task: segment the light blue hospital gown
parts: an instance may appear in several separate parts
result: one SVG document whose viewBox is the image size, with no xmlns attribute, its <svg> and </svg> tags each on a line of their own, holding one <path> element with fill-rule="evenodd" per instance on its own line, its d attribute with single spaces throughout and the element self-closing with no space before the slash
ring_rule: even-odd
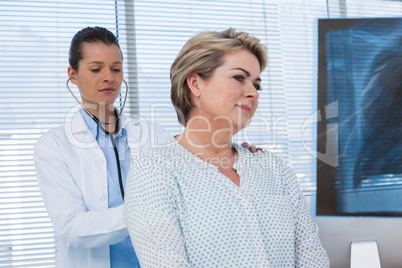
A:
<svg viewBox="0 0 402 268">
<path fill-rule="evenodd" d="M 240 187 L 236 186 L 230 179 L 219 172 L 217 167 L 202 160 L 189 152 L 173 139 L 169 144 L 154 148 L 135 159 L 127 179 L 124 218 L 141 267 L 248 267 L 330 267 L 327 255 L 319 240 L 317 226 L 310 216 L 306 202 L 297 182 L 295 174 L 282 159 L 267 151 L 254 153 L 235 144 L 239 157 L 233 168 L 237 170 L 240 180 Z"/>
</svg>

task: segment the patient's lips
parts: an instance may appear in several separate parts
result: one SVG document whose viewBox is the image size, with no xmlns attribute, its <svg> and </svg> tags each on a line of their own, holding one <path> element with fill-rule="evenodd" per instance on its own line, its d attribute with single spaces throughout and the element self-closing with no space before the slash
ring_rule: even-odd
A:
<svg viewBox="0 0 402 268">
<path fill-rule="evenodd" d="M 251 106 L 247 105 L 246 105 L 242 104 L 244 105 L 238 105 L 238 106 L 240 109 L 248 114 L 252 113 L 251 112 L 251 108 L 252 110 Z"/>
</svg>

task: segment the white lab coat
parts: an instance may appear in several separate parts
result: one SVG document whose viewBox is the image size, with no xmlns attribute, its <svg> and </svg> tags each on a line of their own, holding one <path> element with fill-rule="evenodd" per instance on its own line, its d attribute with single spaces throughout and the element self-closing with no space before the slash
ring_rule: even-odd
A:
<svg viewBox="0 0 402 268">
<path fill-rule="evenodd" d="M 109 245 L 117 243 L 129 235 L 122 218 L 123 206 L 108 209 L 107 171 L 106 159 L 94 136 L 88 128 L 81 114 L 77 111 L 70 122 L 49 131 L 42 136 L 37 143 L 34 150 L 36 171 L 40 189 L 43 199 L 58 238 L 56 264 L 58 268 L 66 267 L 71 268 L 110 268 L 110 262 Z M 153 145 L 166 143 L 170 139 L 169 133 L 156 124 L 150 124 L 124 117 L 131 154 L 135 160 L 135 155 L 148 149 Z"/>
</svg>

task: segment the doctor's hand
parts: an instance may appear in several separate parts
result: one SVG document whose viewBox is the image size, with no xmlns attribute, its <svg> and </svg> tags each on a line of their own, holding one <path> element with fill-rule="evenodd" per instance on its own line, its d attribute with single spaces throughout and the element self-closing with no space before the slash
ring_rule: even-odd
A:
<svg viewBox="0 0 402 268">
<path fill-rule="evenodd" d="M 254 153 L 258 151 L 262 151 L 264 150 L 260 147 L 257 148 L 254 144 L 249 145 L 247 142 L 244 142 L 241 144 L 242 146 L 243 147 L 250 150 L 250 152 Z"/>
</svg>

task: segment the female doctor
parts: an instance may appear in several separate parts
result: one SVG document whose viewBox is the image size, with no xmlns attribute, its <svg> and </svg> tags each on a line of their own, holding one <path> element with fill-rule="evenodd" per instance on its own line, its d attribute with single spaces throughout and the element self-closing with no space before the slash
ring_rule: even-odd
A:
<svg viewBox="0 0 402 268">
<path fill-rule="evenodd" d="M 81 97 L 81 102 L 74 96 L 82 107 L 72 118 L 70 122 L 49 131 L 42 136 L 37 143 L 34 150 L 36 171 L 40 189 L 43 199 L 58 238 L 56 263 L 57 267 L 95 267 L 99 268 L 120 267 L 140 267 L 122 218 L 125 181 L 133 157 L 141 152 L 150 148 L 152 144 L 166 143 L 169 139 L 169 133 L 157 125 L 151 126 L 124 116 L 113 105 L 120 92 L 123 81 L 127 90 L 127 85 L 123 79 L 123 56 L 116 38 L 109 30 L 101 27 L 87 27 L 75 34 L 70 45 L 67 89 L 71 83 L 78 87 Z M 152 128 L 153 135 L 149 134 Z"/>
</svg>

